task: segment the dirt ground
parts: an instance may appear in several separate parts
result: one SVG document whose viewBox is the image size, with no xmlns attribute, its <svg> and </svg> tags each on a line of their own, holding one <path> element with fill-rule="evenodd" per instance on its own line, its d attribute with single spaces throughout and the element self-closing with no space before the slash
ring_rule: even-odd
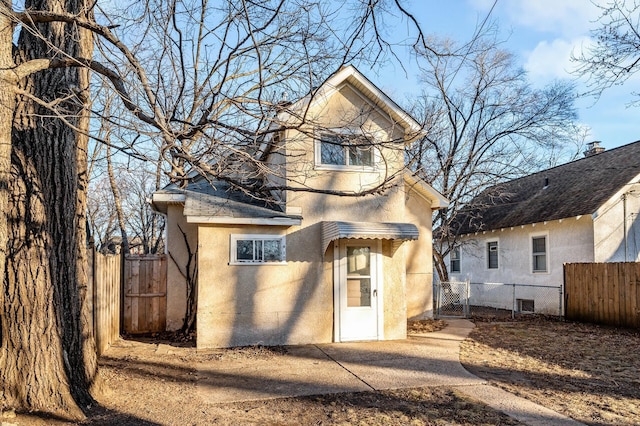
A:
<svg viewBox="0 0 640 426">
<path fill-rule="evenodd" d="M 317 425 L 514 425 L 518 422 L 449 388 L 420 388 L 375 392 L 348 393 L 215 405 L 202 403 L 198 398 L 196 388 L 198 363 L 223 362 L 228 358 L 265 359 L 281 356 L 287 347 L 253 347 L 222 350 L 198 354 L 189 342 L 175 343 L 167 355 L 167 342 L 147 339 L 142 341 L 124 341 L 109 350 L 100 360 L 104 394 L 98 397 L 99 406 L 92 408 L 90 415 L 83 425 L 204 425 L 214 424 Z M 462 345 L 461 360 L 468 369 L 506 389 L 589 424 L 640 424 L 640 333 L 529 317 L 523 320 L 497 323 L 477 322 L 477 327 Z M 71 424 L 58 419 L 43 418 L 18 413 L 17 417 L 9 416 L 0 420 L 10 425 L 54 425 Z M 409 324 L 409 332 L 429 332 L 446 326 L 443 321 L 423 321 Z"/>
</svg>

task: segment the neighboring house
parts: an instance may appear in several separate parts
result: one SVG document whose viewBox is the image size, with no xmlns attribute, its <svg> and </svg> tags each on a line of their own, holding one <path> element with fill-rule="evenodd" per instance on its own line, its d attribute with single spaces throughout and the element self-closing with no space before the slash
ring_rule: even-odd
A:
<svg viewBox="0 0 640 426">
<path fill-rule="evenodd" d="M 640 212 L 640 141 L 607 151 L 594 141 L 585 153 L 585 158 L 488 188 L 469 204 L 471 208 L 462 214 L 451 230 L 459 236 L 458 244 L 447 261 L 451 280 L 469 280 L 479 283 L 498 283 L 559 286 L 563 283 L 563 264 L 571 262 L 619 262 L 640 260 L 640 224 L 637 217 Z M 543 307 L 538 303 L 535 310 Z"/>
<path fill-rule="evenodd" d="M 316 343 L 337 341 L 399 339 L 406 338 L 407 317 L 426 317 L 432 315 L 432 210 L 448 206 L 448 201 L 427 184 L 409 175 L 404 166 L 404 146 L 420 136 L 420 125 L 352 66 L 343 68 L 326 82 L 313 97 L 306 97 L 280 112 L 280 118 L 292 124 L 269 141 L 272 148 L 265 162 L 278 173 L 266 177 L 266 182 L 291 188 L 272 192 L 277 204 L 271 204 L 217 181 L 212 185 L 202 177 L 192 179 L 186 190 L 171 186 L 153 194 L 154 208 L 167 215 L 168 250 L 169 254 L 167 314 L 168 329 L 177 329 L 185 313 L 186 238 L 192 251 L 197 247 L 197 347 L 201 348 L 261 344 L 270 345 Z M 370 195 L 353 197 L 339 195 L 373 188 L 389 179 L 385 189 Z M 303 111 L 313 120 L 295 126 Z M 303 188 L 331 191 L 335 194 L 294 190 Z"/>
</svg>

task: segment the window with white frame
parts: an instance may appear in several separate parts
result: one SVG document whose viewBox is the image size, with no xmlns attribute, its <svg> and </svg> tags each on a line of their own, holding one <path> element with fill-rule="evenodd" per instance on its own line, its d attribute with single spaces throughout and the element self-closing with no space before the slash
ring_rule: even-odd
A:
<svg viewBox="0 0 640 426">
<path fill-rule="evenodd" d="M 273 235 L 231 235 L 230 260 L 230 264 L 261 264 L 286 263 L 286 255 L 285 236 Z"/>
<path fill-rule="evenodd" d="M 542 235 L 543 236 L 532 236 L 532 269 L 534 273 L 539 272 L 547 272 L 547 259 L 546 236 Z"/>
<path fill-rule="evenodd" d="M 487 243 L 487 269 L 498 269 L 499 265 L 498 254 L 498 241 L 491 241 Z"/>
<path fill-rule="evenodd" d="M 316 151 L 316 165 L 340 168 L 373 168 L 375 156 L 372 143 L 363 135 L 323 133 L 319 135 Z"/>
<path fill-rule="evenodd" d="M 461 271 L 460 262 L 460 247 L 456 247 L 451 250 L 450 255 L 450 272 L 453 273 L 458 273 Z"/>
</svg>

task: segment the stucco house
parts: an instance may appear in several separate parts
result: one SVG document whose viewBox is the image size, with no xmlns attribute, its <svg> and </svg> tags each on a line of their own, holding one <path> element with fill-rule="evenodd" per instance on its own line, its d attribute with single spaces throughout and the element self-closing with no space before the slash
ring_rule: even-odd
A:
<svg viewBox="0 0 640 426">
<path fill-rule="evenodd" d="M 462 214 L 452 229 L 459 238 L 459 243 L 448 259 L 449 276 L 454 280 L 468 280 L 479 283 L 501 283 L 556 286 L 563 284 L 563 264 L 573 262 L 619 262 L 640 260 L 640 224 L 638 218 L 640 211 L 640 141 L 606 151 L 597 141 L 590 144 L 584 158 L 527 176 L 490 187 L 470 203 L 472 207 Z M 536 311 L 542 306 L 537 302 Z"/>
<path fill-rule="evenodd" d="M 279 110 L 279 121 L 289 124 L 269 140 L 270 151 L 261 153 L 272 172 L 264 177 L 264 185 L 277 187 L 269 201 L 238 190 L 223 182 L 194 177 L 184 189 L 171 185 L 153 195 L 154 208 L 167 215 L 168 275 L 167 328 L 178 329 L 185 314 L 185 282 L 183 274 L 187 259 L 183 231 L 192 248 L 197 247 L 197 347 L 204 348 L 260 344 L 271 345 L 393 339 L 406 338 L 406 318 L 432 315 L 432 210 L 446 207 L 449 202 L 429 185 L 411 176 L 404 168 L 404 147 L 420 136 L 420 125 L 351 65 L 329 78 L 317 92 Z M 343 195 L 379 187 L 371 194 L 356 197 Z"/>
</svg>

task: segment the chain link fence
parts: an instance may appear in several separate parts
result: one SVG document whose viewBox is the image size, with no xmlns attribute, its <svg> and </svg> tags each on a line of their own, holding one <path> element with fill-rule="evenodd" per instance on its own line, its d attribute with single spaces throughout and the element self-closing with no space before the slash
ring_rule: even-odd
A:
<svg viewBox="0 0 640 426">
<path fill-rule="evenodd" d="M 513 317 L 523 314 L 537 314 L 562 317 L 564 313 L 563 300 L 563 285 L 540 285 L 489 283 L 476 283 L 465 281 L 463 282 L 436 282 L 434 290 L 434 310 L 436 317 L 459 317 L 463 318 L 488 316 L 493 317 Z"/>
</svg>

